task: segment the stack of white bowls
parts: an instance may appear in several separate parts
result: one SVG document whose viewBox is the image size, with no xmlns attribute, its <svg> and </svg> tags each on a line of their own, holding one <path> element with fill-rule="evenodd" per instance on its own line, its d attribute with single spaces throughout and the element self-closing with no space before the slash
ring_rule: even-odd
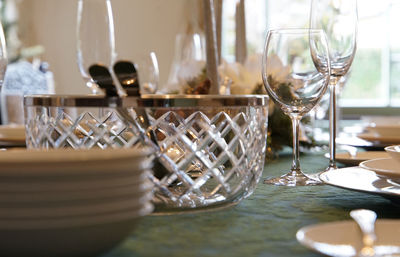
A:
<svg viewBox="0 0 400 257">
<path fill-rule="evenodd" d="M 0 151 L 0 250 L 1 256 L 35 257 L 58 256 L 56 257 L 94 256 L 110 250 L 129 235 L 140 217 L 150 213 L 154 209 L 151 203 L 152 195 L 152 183 L 147 179 L 152 167 L 152 159 L 148 150 L 122 149 L 102 150 L 98 149 L 86 150 L 61 150 L 39 151 L 14 150 Z"/>
</svg>

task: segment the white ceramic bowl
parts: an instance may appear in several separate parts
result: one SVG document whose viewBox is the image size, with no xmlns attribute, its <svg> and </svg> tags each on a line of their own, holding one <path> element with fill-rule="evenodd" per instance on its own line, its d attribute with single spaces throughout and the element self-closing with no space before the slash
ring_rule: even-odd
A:
<svg viewBox="0 0 400 257">
<path fill-rule="evenodd" d="M 92 226 L 100 223 L 107 222 L 113 222 L 125 219 L 135 218 L 149 214 L 155 207 L 150 203 L 146 203 L 140 208 L 135 208 L 105 213 L 94 214 L 90 215 L 82 215 L 65 217 L 43 218 L 26 218 L 22 219 L 14 218 L 0 219 L 0 230 L 32 230 L 49 229 L 64 228 L 73 227 Z"/>
<path fill-rule="evenodd" d="M 360 163 L 359 166 L 362 168 L 373 171 L 379 176 L 386 178 L 399 179 L 400 177 L 400 167 L 397 161 L 396 161 L 391 158 L 382 158 L 380 159 L 374 159 L 365 161 Z"/>
<path fill-rule="evenodd" d="M 1 181 L 0 184 L 1 189 L 0 192 L 13 192 L 11 193 L 20 192 L 46 192 L 50 193 L 83 190 L 93 190 L 111 188 L 121 187 L 139 183 L 144 180 L 140 180 L 134 177 L 121 177 L 123 178 L 116 177 L 118 178 L 102 179 L 98 179 L 91 181 L 83 181 L 75 180 L 63 182 L 55 183 L 50 182 L 52 181 L 34 182 L 30 182 L 25 180 L 17 181 Z"/>
<path fill-rule="evenodd" d="M 72 257 L 97 256 L 110 250 L 130 235 L 137 223 L 139 217 L 143 216 L 149 213 L 153 210 L 152 204 L 148 204 L 139 210 L 129 210 L 107 214 L 58 219 L 32 219 L 18 220 L 14 219 L 4 220 L 0 219 L 0 250 L 3 256 L 34 257 Z"/>
<path fill-rule="evenodd" d="M 70 191 L 53 191 L 49 193 L 49 191 L 27 192 L 13 191 L 15 192 L 0 192 L 0 205 L 9 203 L 25 205 L 26 204 L 33 204 L 54 203 L 54 202 L 66 204 L 75 201 L 89 201 L 99 199 L 113 199 L 126 196 L 128 195 L 134 198 L 139 197 L 147 192 L 151 191 L 153 189 L 153 185 L 150 181 L 146 181 L 136 184 L 129 184 L 125 186 L 107 188 L 103 189 L 90 189 Z"/>
<path fill-rule="evenodd" d="M 389 146 L 385 148 L 385 151 L 388 152 L 391 158 L 396 160 L 399 164 L 400 162 L 400 145 L 395 145 L 393 146 Z"/>
<path fill-rule="evenodd" d="M 2 256 L 35 257 L 54 257 L 97 256 L 111 249 L 128 236 L 136 224 L 139 217 L 148 214 L 154 210 L 151 201 L 153 197 L 153 185 L 148 179 L 152 162 L 150 157 L 151 153 L 147 150 L 121 149 L 102 150 L 98 149 L 84 150 L 71 150 L 60 149 L 47 151 L 31 151 L 21 150 L 0 152 L 0 239 L 0 251 Z"/>
<path fill-rule="evenodd" d="M 0 178 L 0 193 L 24 193 L 45 192 L 49 193 L 66 192 L 71 192 L 95 190 L 115 188 L 141 184 L 145 182 L 148 176 L 151 172 L 148 170 L 142 170 L 140 171 L 136 171 L 137 175 L 112 176 L 108 177 L 93 178 L 79 179 L 79 177 L 64 177 L 64 179 L 43 177 L 42 179 L 16 178 Z"/>
<path fill-rule="evenodd" d="M 0 209 L 0 219 L 33 219 L 58 218 L 78 216 L 86 216 L 103 214 L 131 209 L 141 209 L 146 204 L 150 202 L 153 196 L 151 191 L 138 196 L 127 196 L 112 198 L 108 198 L 92 200 L 85 200 L 72 201 L 61 203 L 57 202 L 45 203 L 13 203 L 1 204 Z"/>
<path fill-rule="evenodd" d="M 52 149 L 44 151 L 40 150 L 12 150 L 0 152 L 0 177 L 21 177 L 25 178 L 32 177 L 36 178 L 38 177 L 93 176 L 97 178 L 100 176 L 116 176 L 119 174 L 132 174 L 152 166 L 151 152 L 147 148 L 139 149 L 109 149 L 103 150 L 94 148 L 89 150 L 59 149 Z"/>
<path fill-rule="evenodd" d="M 98 149 L 85 150 L 59 149 L 47 151 L 31 151 L 21 150 L 0 152 L 0 218 L 51 218 L 84 215 L 91 215 L 135 208 L 139 209 L 152 199 L 152 187 L 148 178 L 152 172 L 148 169 L 152 164 L 149 158 L 150 154 L 149 150 L 121 149 L 102 150 Z"/>
</svg>

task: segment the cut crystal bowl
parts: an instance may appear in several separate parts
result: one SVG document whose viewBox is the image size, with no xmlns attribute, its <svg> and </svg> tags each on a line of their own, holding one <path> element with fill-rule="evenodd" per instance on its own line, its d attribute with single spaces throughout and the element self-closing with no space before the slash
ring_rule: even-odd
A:
<svg viewBox="0 0 400 257">
<path fill-rule="evenodd" d="M 148 95 L 141 98 L 132 97 L 122 98 L 106 98 L 99 96 L 26 96 L 24 100 L 27 147 L 36 149 L 61 148 L 89 149 L 93 148 L 152 147 L 155 156 L 154 173 L 150 178 L 154 185 L 155 213 L 171 213 L 212 209 L 233 205 L 252 194 L 261 176 L 264 166 L 268 117 L 268 97 L 259 95 L 244 96 Z"/>
</svg>

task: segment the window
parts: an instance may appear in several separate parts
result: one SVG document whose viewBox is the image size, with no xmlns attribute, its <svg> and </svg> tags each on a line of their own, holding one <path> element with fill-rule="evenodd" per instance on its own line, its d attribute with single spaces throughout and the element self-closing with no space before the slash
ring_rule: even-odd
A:
<svg viewBox="0 0 400 257">
<path fill-rule="evenodd" d="M 375 109 L 385 109 L 391 111 L 396 108 L 400 107 L 400 34 L 397 29 L 400 22 L 400 1 L 396 0 L 359 0 L 358 4 L 359 10 L 358 47 L 356 56 L 340 99 L 341 106 L 366 112 L 366 107 L 371 107 Z M 267 29 L 275 28 L 308 27 L 311 0 L 246 0 L 246 10 L 248 50 L 249 54 L 262 52 Z M 236 0 L 225 0 L 224 23 L 223 56 L 228 60 L 234 60 L 234 51 L 235 29 L 234 17 Z"/>
<path fill-rule="evenodd" d="M 267 0 L 246 0 L 246 18 L 247 42 L 249 54 L 259 53 L 262 52 L 264 42 L 265 38 L 268 20 L 266 13 L 267 13 Z M 235 51 L 234 45 L 235 45 L 235 9 L 237 0 L 224 0 L 223 26 L 222 53 L 224 59 L 228 61 L 234 61 Z"/>
<path fill-rule="evenodd" d="M 348 81 L 343 91 L 341 106 L 360 107 L 365 107 L 369 106 L 380 107 L 388 107 L 393 105 L 392 100 L 394 96 L 391 91 L 395 81 L 391 79 L 391 70 L 393 69 L 391 61 L 391 45 L 390 47 L 391 36 L 394 39 L 398 38 L 397 33 L 390 33 L 391 18 L 394 18 L 393 13 L 391 1 L 379 1 L 379 2 L 367 0 L 359 1 L 358 47 L 356 57 L 353 64 Z"/>
</svg>

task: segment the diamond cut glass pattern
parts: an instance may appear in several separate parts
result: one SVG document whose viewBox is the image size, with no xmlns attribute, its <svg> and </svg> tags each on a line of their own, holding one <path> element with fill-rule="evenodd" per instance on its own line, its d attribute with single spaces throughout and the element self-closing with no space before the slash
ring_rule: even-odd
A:
<svg viewBox="0 0 400 257">
<path fill-rule="evenodd" d="M 267 103 L 263 105 L 195 107 L 156 107 L 140 108 L 123 108 L 130 116 L 129 120 L 124 119 L 118 108 L 82 107 L 61 107 L 26 106 L 27 148 L 58 148 L 71 147 L 75 149 L 137 147 L 149 146 L 154 148 L 157 160 L 155 164 L 155 174 L 150 178 L 155 187 L 155 195 L 153 201 L 158 212 L 173 212 L 225 206 L 235 204 L 253 192 L 261 176 L 264 166 L 268 109 Z M 143 112 L 147 116 L 149 124 L 143 121 Z M 151 139 L 151 134 L 155 135 L 155 139 Z"/>
</svg>

